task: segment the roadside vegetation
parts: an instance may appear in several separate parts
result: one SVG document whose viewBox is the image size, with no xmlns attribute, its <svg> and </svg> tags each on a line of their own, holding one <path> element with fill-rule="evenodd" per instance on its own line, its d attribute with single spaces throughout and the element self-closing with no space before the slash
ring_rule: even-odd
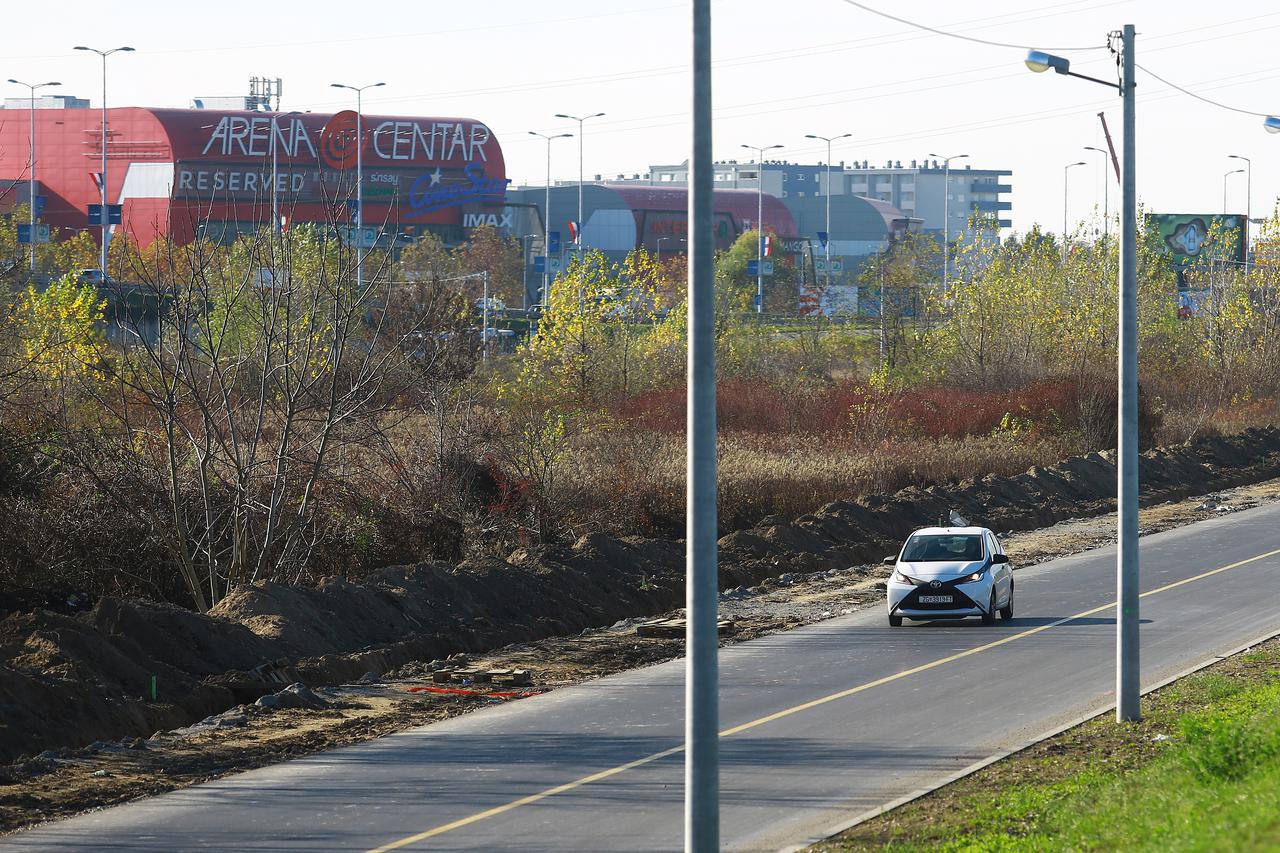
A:
<svg viewBox="0 0 1280 853">
<path fill-rule="evenodd" d="M 980 771 L 930 795 L 863 824 L 812 851 L 830 853 L 862 850 L 999 851 L 1106 850 L 1198 851 L 1273 850 L 1280 846 L 1280 641 L 1272 640 L 1249 652 L 1227 660 L 1143 698 L 1141 723 L 1117 726 L 1109 716 L 1099 718 Z"/>
<path fill-rule="evenodd" d="M 482 282 L 510 307 L 522 304 L 520 244 L 486 229 L 455 249 L 427 236 L 395 257 L 376 250 L 365 259 L 363 288 L 355 288 L 355 254 L 321 227 L 243 234 L 232 245 L 112 242 L 111 284 L 104 289 L 67 276 L 36 288 L 23 283 L 23 257 L 13 235 L 18 216 L 0 224 L 0 256 L 7 258 L 0 323 L 0 590 L 9 610 L 114 595 L 141 596 L 206 611 L 238 584 L 265 580 L 301 584 L 429 558 L 453 561 L 596 532 L 680 536 L 683 528 L 685 259 L 636 251 L 619 264 L 589 251 L 554 280 L 535 333 L 509 351 L 480 341 Z M 947 291 L 936 284 L 937 245 L 920 237 L 897 243 L 862 272 L 862 287 L 883 295 L 883 319 L 796 317 L 801 273 L 783 263 L 769 286 L 764 319 L 751 310 L 755 233 L 745 234 L 717 263 L 721 523 L 725 533 L 772 515 L 797 516 L 834 499 L 1016 471 L 1114 444 L 1116 243 L 1077 235 L 1068 247 L 1035 230 L 1000 244 L 962 247 Z M 1174 275 L 1151 235 L 1141 257 L 1142 443 L 1147 446 L 1275 422 L 1280 391 L 1280 219 L 1254 239 L 1258 262 L 1247 270 L 1223 262 L 1200 271 L 1211 284 L 1210 308 L 1193 317 L 1178 317 Z M 92 244 L 80 238 L 40 248 L 43 268 L 92 267 Z"/>
</svg>

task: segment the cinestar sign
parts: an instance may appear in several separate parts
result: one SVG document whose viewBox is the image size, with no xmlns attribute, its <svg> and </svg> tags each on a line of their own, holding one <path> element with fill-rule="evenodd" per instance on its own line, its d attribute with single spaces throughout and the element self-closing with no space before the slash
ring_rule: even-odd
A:
<svg viewBox="0 0 1280 853">
<path fill-rule="evenodd" d="M 274 152 L 281 157 L 317 159 L 329 167 L 340 170 L 356 168 L 358 147 L 364 161 L 407 164 L 488 162 L 486 146 L 493 136 L 484 124 L 433 120 L 428 122 L 400 119 L 384 120 L 370 126 L 367 122 L 358 122 L 355 111 L 345 111 L 332 116 L 314 140 L 302 117 L 287 117 L 225 115 L 214 125 L 200 156 L 267 158 Z M 357 146 L 357 135 L 364 136 Z"/>
<path fill-rule="evenodd" d="M 420 176 L 410 187 L 408 197 L 410 216 L 420 215 L 444 208 L 453 207 L 469 202 L 500 201 L 504 199 L 508 179 L 488 178 L 479 162 L 471 162 L 464 169 L 464 182 L 444 184 L 440 179 L 440 170 Z"/>
</svg>

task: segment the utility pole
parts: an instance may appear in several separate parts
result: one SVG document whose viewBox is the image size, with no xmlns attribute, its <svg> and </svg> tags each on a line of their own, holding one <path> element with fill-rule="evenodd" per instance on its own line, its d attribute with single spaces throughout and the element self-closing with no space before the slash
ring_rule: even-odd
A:
<svg viewBox="0 0 1280 853">
<path fill-rule="evenodd" d="M 1123 100 L 1123 150 L 1120 174 L 1122 191 L 1120 221 L 1118 365 L 1117 520 L 1118 535 L 1117 552 L 1116 716 L 1119 722 L 1140 720 L 1139 617 L 1138 413 L 1137 232 L 1136 169 L 1135 28 L 1126 24 L 1120 33 L 1111 32 L 1109 40 L 1112 47 L 1120 40 L 1120 82 L 1116 83 L 1070 71 L 1070 60 L 1040 51 L 1030 51 L 1024 62 L 1030 70 L 1039 74 L 1051 69 L 1058 74 L 1080 78 L 1119 90 Z M 1266 128 L 1273 129 L 1272 118 L 1267 118 Z M 1274 129 L 1280 132 L 1280 121 Z"/>
<path fill-rule="evenodd" d="M 1118 493 L 1118 551 L 1117 719 L 1123 722 L 1140 720 L 1139 617 L 1138 395 L 1137 236 L 1136 169 L 1135 28 L 1132 24 L 1124 26 L 1122 34 L 1123 162 L 1120 263 L 1121 279 L 1119 306 L 1120 363 L 1119 368 L 1119 409 L 1120 423 L 1117 461 L 1120 474 Z"/>
<path fill-rule="evenodd" d="M 713 203 L 711 43 L 711 0 L 692 0 L 692 81 L 692 145 L 689 181 L 688 291 L 687 516 L 687 634 L 685 758 L 685 853 L 716 853 L 719 849 L 719 747 L 717 606 L 718 602 L 716 456 L 716 394 L 714 332 Z"/>
</svg>

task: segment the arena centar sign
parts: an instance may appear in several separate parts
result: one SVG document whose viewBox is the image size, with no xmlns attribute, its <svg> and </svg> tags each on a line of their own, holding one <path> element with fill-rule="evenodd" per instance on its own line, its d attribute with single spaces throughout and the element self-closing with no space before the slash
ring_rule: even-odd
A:
<svg viewBox="0 0 1280 853">
<path fill-rule="evenodd" d="M 201 151 L 201 157 L 270 158 L 273 153 L 282 158 L 319 159 L 332 168 L 343 170 L 356 167 L 357 115 L 353 110 L 334 114 L 318 131 L 308 128 L 306 118 L 298 116 L 276 117 L 270 116 L 224 115 L 213 125 Z M 492 138 L 491 131 L 483 124 L 460 121 L 392 119 L 366 120 L 362 124 L 364 138 L 360 153 L 367 161 L 395 163 L 484 162 L 488 160 L 486 145 Z"/>
<path fill-rule="evenodd" d="M 483 124 L 461 120 L 392 118 L 366 119 L 358 124 L 354 110 L 334 114 L 317 130 L 314 117 L 228 114 L 206 128 L 209 134 L 198 143 L 199 159 L 178 162 L 174 195 L 218 201 L 263 200 L 273 189 L 289 203 L 330 203 L 354 193 L 355 166 L 360 158 L 365 203 L 388 203 L 399 208 L 400 218 L 410 219 L 470 203 L 490 204 L 504 200 L 508 179 L 488 173 L 490 130 Z"/>
</svg>

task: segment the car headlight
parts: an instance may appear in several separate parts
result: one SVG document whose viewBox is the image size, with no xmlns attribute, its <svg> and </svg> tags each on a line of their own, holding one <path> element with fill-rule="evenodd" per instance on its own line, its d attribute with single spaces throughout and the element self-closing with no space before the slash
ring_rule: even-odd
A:
<svg viewBox="0 0 1280 853">
<path fill-rule="evenodd" d="M 920 582 L 903 574 L 899 571 L 895 571 L 891 577 L 891 581 L 902 584 L 916 586 Z"/>
<path fill-rule="evenodd" d="M 969 583 L 981 581 L 985 577 L 987 572 L 985 568 L 984 568 L 965 577 L 958 582 L 963 583 Z"/>
</svg>

